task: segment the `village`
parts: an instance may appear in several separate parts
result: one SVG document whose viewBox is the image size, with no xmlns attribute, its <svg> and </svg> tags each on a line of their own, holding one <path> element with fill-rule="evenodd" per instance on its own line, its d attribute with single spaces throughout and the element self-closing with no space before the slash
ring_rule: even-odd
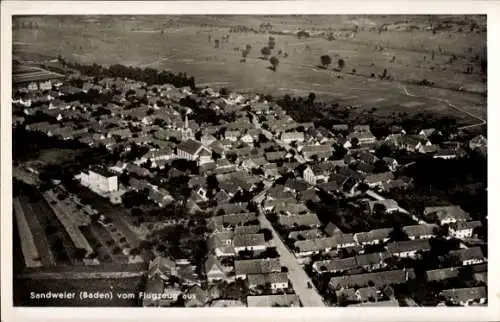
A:
<svg viewBox="0 0 500 322">
<path fill-rule="evenodd" d="M 80 152 L 67 164 L 49 165 L 40 160 L 21 161 L 14 158 L 13 173 L 16 183 L 33 187 L 41 197 L 35 204 L 23 195 L 14 197 L 14 211 L 25 267 L 34 273 L 62 265 L 100 268 L 107 265 L 144 266 L 145 285 L 139 305 L 160 307 L 407 306 L 459 306 L 487 304 L 486 214 L 473 212 L 468 204 L 439 199 L 441 187 L 423 186 L 410 175 L 428 168 L 451 169 L 462 164 L 486 165 L 487 138 L 480 134 L 471 135 L 454 128 L 425 128 L 409 131 L 401 126 L 393 126 L 385 136 L 376 136 L 370 124 L 339 123 L 329 128 L 310 122 L 297 122 L 273 99 L 260 95 L 241 94 L 222 89 L 154 84 L 125 78 L 88 76 L 77 73 L 68 76 L 20 63 L 14 66 L 13 137 L 51 142 L 53 147 Z"/>
</svg>

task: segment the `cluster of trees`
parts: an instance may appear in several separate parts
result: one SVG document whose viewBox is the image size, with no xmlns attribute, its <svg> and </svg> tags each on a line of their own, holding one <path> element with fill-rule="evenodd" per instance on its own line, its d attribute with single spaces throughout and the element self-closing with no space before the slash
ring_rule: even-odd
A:
<svg viewBox="0 0 500 322">
<path fill-rule="evenodd" d="M 142 69 L 137 67 L 125 66 L 120 64 L 116 64 L 106 67 L 97 64 L 87 65 L 76 62 L 70 62 L 59 56 L 58 59 L 64 66 L 77 70 L 83 74 L 99 78 L 106 77 L 126 78 L 144 82 L 149 85 L 164 84 L 171 84 L 177 87 L 181 87 L 188 86 L 195 90 L 195 77 L 188 77 L 186 73 L 180 73 L 176 74 L 168 71 L 159 71 L 155 69 L 149 68 Z"/>
</svg>

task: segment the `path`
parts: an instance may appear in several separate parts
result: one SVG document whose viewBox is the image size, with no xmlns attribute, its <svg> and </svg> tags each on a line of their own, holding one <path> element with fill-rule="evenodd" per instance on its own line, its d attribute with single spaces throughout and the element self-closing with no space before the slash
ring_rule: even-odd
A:
<svg viewBox="0 0 500 322">
<path fill-rule="evenodd" d="M 480 123 L 459 127 L 458 129 L 463 129 L 484 125 L 488 122 L 487 121 L 479 116 L 476 115 L 472 113 L 449 102 L 448 100 L 440 98 L 434 97 L 426 97 L 428 98 L 439 101 L 439 102 L 444 103 L 448 106 L 473 118 L 480 121 Z M 420 97 L 418 96 L 410 93 L 406 87 L 407 86 L 401 85 L 403 84 L 398 84 L 399 87 L 404 90 L 405 95 L 412 97 Z"/>
<path fill-rule="evenodd" d="M 288 269 L 288 276 L 291 282 L 295 292 L 299 297 L 304 307 L 324 307 L 326 306 L 310 278 L 299 264 L 294 255 L 287 248 L 270 222 L 265 216 L 261 205 L 258 206 L 259 211 L 259 215 L 258 217 L 261 227 L 266 228 L 272 231 L 273 237 L 272 242 L 275 246 L 280 256 L 280 261 L 282 266 L 286 266 Z M 307 287 L 310 283 L 311 288 Z"/>
</svg>

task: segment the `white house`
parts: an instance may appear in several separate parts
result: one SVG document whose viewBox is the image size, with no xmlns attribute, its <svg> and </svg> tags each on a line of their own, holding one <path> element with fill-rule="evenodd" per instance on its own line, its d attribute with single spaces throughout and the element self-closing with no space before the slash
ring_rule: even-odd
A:
<svg viewBox="0 0 500 322">
<path fill-rule="evenodd" d="M 475 228 L 482 226 L 480 221 L 471 221 L 469 222 L 456 222 L 449 225 L 449 235 L 456 238 L 461 239 L 473 237 L 472 236 Z"/>
<path fill-rule="evenodd" d="M 80 175 L 80 180 L 81 184 L 89 188 L 95 192 L 102 195 L 107 195 L 112 192 L 118 190 L 118 179 L 117 175 L 106 170 L 101 168 L 93 167 L 87 172 L 83 171 Z"/>
</svg>

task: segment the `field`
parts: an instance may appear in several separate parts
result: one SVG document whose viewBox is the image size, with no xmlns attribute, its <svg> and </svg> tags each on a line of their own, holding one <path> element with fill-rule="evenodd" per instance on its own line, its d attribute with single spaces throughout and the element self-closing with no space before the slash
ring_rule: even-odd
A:
<svg viewBox="0 0 500 322">
<path fill-rule="evenodd" d="M 317 18 L 295 16 L 279 17 L 256 16 L 226 17 L 188 16 L 160 17 L 80 17 L 76 19 L 53 17 L 36 18 L 36 28 L 23 28 L 23 20 L 17 21 L 13 34 L 14 55 L 20 57 L 25 53 L 35 53 L 53 57 L 60 55 L 70 60 L 107 65 L 116 63 L 184 72 L 195 77 L 198 85 L 223 87 L 244 92 L 261 92 L 275 95 L 306 95 L 314 91 L 318 98 L 348 105 L 358 105 L 363 109 L 377 108 L 377 115 L 383 117 L 394 112 L 431 112 L 441 115 L 453 115 L 464 125 L 482 123 L 486 118 L 486 96 L 469 92 L 485 92 L 487 80 L 481 71 L 480 60 L 485 54 L 487 35 L 480 27 L 469 33 L 472 18 L 435 17 L 436 23 L 446 23 L 453 28 L 433 33 L 426 29 L 428 23 L 425 17 L 378 16 L 353 18 L 348 16 L 321 16 Z M 316 38 L 299 39 L 292 35 L 275 35 L 276 45 L 272 55 L 277 55 L 279 50 L 287 53 L 288 57 L 281 56 L 276 72 L 271 71 L 269 62 L 260 58 L 260 49 L 267 44 L 269 35 L 262 33 L 229 33 L 229 27 L 239 25 L 256 28 L 263 22 L 271 23 L 274 31 L 293 31 L 301 28 L 334 33 L 336 40 Z M 320 68 L 320 56 L 326 54 L 332 56 L 332 64 L 326 69 Z M 425 79 L 434 82 L 437 87 L 420 87 L 408 83 Z M 241 51 L 248 45 L 252 48 L 245 62 L 241 62 Z M 221 48 L 215 48 L 214 41 L 221 38 L 229 34 L 228 42 L 221 41 Z M 342 72 L 334 71 L 340 58 L 346 62 Z M 354 34 L 344 30 L 356 24 L 362 27 Z M 385 69 L 393 81 L 383 80 L 378 77 Z M 389 30 L 379 33 L 371 29 L 387 25 Z M 419 26 L 418 30 L 404 31 L 408 25 Z M 473 68 L 472 73 L 464 73 L 469 66 Z M 467 93 L 453 90 L 462 87 Z"/>
</svg>

